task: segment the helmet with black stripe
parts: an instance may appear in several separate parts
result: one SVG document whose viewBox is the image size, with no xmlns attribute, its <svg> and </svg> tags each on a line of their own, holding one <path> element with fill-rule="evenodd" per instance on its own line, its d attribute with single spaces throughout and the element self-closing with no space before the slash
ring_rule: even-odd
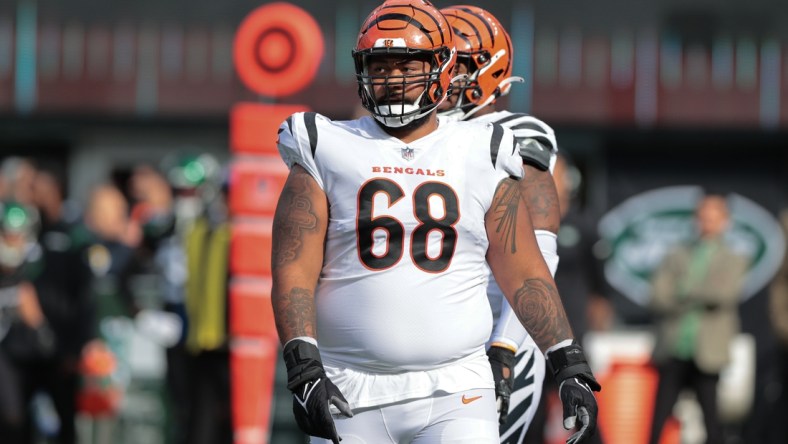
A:
<svg viewBox="0 0 788 444">
<path fill-rule="evenodd" d="M 359 33 L 356 46 L 352 52 L 362 105 L 380 122 L 387 127 L 400 127 L 428 115 L 446 98 L 456 57 L 452 31 L 445 18 L 428 0 L 388 0 L 375 9 L 364 22 Z M 425 72 L 397 75 L 379 75 L 368 70 L 369 61 L 377 57 L 400 57 L 428 62 L 429 69 Z M 397 95 L 393 89 L 404 90 L 423 85 L 423 90 L 417 97 L 410 99 L 391 99 Z M 382 86 L 383 92 L 376 92 L 376 87 Z"/>
<path fill-rule="evenodd" d="M 480 109 L 493 103 L 500 97 L 508 94 L 512 81 L 524 81 L 519 77 L 512 77 L 513 49 L 510 37 L 498 20 L 489 12 L 479 7 L 467 5 L 459 5 L 440 9 L 453 29 L 458 55 L 458 64 L 466 65 L 468 72 L 464 77 L 455 79 L 451 86 L 452 101 L 456 101 L 451 112 L 461 111 L 465 120 Z"/>
</svg>

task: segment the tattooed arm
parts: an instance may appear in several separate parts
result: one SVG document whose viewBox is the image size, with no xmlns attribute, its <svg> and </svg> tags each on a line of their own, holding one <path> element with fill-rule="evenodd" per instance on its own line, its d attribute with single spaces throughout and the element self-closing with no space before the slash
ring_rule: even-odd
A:
<svg viewBox="0 0 788 444">
<path fill-rule="evenodd" d="M 275 320 L 280 340 L 283 345 L 283 356 L 287 371 L 287 388 L 293 392 L 293 412 L 300 429 L 308 435 L 325 438 L 336 444 L 341 440 L 337 432 L 331 410 L 332 406 L 347 418 L 353 416 L 350 406 L 341 392 L 326 375 L 315 338 L 316 330 L 314 293 L 322 267 L 324 246 L 328 220 L 328 210 L 327 197 L 315 180 L 303 167 L 294 164 L 279 199 L 273 223 L 272 268 L 273 285 L 272 292 L 272 301 Z"/>
<path fill-rule="evenodd" d="M 491 206 L 486 216 L 486 224 L 489 243 L 487 260 L 498 284 L 520 320 L 543 352 L 552 346 L 573 337 L 562 303 L 553 280 L 537 244 L 527 206 L 522 197 L 521 186 L 517 181 L 506 179 L 501 182 L 496 192 Z"/>
<path fill-rule="evenodd" d="M 499 285 L 517 315 L 545 356 L 554 379 L 559 385 L 559 396 L 563 404 L 564 428 L 580 428 L 566 442 L 576 444 L 583 442 L 593 435 L 596 427 L 598 408 L 593 392 L 601 389 L 592 372 L 581 347 L 572 342 L 573 336 L 554 282 L 537 245 L 530 219 L 520 192 L 519 184 L 508 178 L 500 183 L 486 218 L 486 222 L 489 245 L 487 260 Z"/>
<path fill-rule="evenodd" d="M 549 171 L 543 171 L 528 164 L 523 165 L 525 172 L 524 177 L 521 182 L 520 189 L 527 206 L 534 230 L 544 230 L 557 234 L 560 226 L 560 220 L 561 216 L 559 206 L 558 195 L 553 177 Z"/>
<path fill-rule="evenodd" d="M 296 164 L 290 173 L 278 202 L 273 223 L 272 260 L 272 276 L 273 280 L 272 297 L 273 310 L 280 341 L 284 344 L 292 338 L 305 336 L 316 338 L 314 293 L 322 266 L 324 246 L 328 220 L 328 209 L 326 195 L 309 173 Z"/>
<path fill-rule="evenodd" d="M 549 170 L 542 170 L 524 162 L 523 166 L 525 173 L 523 178 L 520 182 L 519 188 L 532 224 L 538 247 L 550 271 L 551 277 L 555 275 L 559 260 L 557 253 L 557 234 L 560 223 L 560 214 L 559 203 L 555 183 Z M 516 352 L 528 335 L 507 301 L 502 295 L 501 311 L 499 319 L 489 341 L 491 345 L 505 348 Z"/>
</svg>

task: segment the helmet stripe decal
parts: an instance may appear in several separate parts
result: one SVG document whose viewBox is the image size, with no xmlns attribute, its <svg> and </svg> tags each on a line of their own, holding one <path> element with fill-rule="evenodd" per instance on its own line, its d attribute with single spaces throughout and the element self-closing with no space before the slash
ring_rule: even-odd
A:
<svg viewBox="0 0 788 444">
<path fill-rule="evenodd" d="M 414 7 L 414 9 L 423 13 L 432 19 L 432 20 L 435 25 L 441 36 L 441 43 L 442 45 L 446 43 L 444 38 L 444 34 L 441 30 L 441 25 L 439 21 L 432 15 L 425 10 L 420 8 Z"/>
<path fill-rule="evenodd" d="M 494 45 L 495 43 L 495 35 L 494 31 L 488 22 L 481 16 L 476 13 L 470 9 L 466 8 L 459 8 L 462 10 L 472 15 L 480 20 L 485 26 L 491 38 L 491 44 Z M 475 31 L 476 27 L 472 25 Z M 459 17 L 466 21 L 466 19 Z M 479 35 L 478 30 L 477 31 L 477 35 Z"/>
<path fill-rule="evenodd" d="M 477 49 L 481 49 L 482 43 L 483 45 L 482 37 L 477 27 L 470 22 L 470 21 L 463 17 L 456 17 L 465 22 L 473 29 L 477 42 Z M 467 42 L 468 42 L 469 46 L 475 46 L 471 43 L 469 38 L 466 37 L 469 35 L 464 33 L 459 29 L 455 27 L 453 29 L 456 36 L 460 37 Z"/>
<path fill-rule="evenodd" d="M 384 14 L 372 21 L 364 32 L 368 31 L 371 28 L 381 22 L 389 20 L 399 20 L 404 22 L 410 25 L 414 25 L 420 31 L 430 39 L 430 43 L 434 45 L 435 43 L 432 39 L 432 37 L 427 29 L 417 20 L 409 16 L 404 14 L 394 13 Z"/>
<path fill-rule="evenodd" d="M 456 9 L 471 15 L 479 19 L 485 26 L 491 39 L 491 46 L 495 46 L 495 32 L 487 19 L 482 15 L 470 8 L 464 7 L 457 7 Z M 479 44 L 482 45 L 482 39 L 476 27 L 466 18 L 458 14 L 455 18 L 462 20 L 474 29 L 479 40 Z M 508 54 L 512 55 L 512 45 L 510 39 L 505 38 Z M 512 61 L 510 56 L 506 69 L 508 71 L 511 67 Z M 454 35 L 460 35 L 456 31 Z"/>
<path fill-rule="evenodd" d="M 435 25 L 437 30 L 440 31 L 441 27 L 441 23 L 428 11 L 424 9 L 416 7 L 412 5 L 408 5 L 413 8 L 413 9 L 422 13 L 431 19 Z M 384 9 L 399 8 L 403 5 L 387 5 L 389 6 L 384 6 L 380 9 Z M 442 32 L 440 32 L 441 36 L 441 45 L 446 43 Z M 421 29 L 423 30 L 423 26 Z"/>
<path fill-rule="evenodd" d="M 431 44 L 434 45 L 434 42 L 431 35 L 421 23 L 413 18 L 407 15 L 399 13 L 388 13 L 390 14 L 385 14 L 378 17 L 373 21 L 370 24 L 364 31 L 365 32 L 369 30 L 373 26 L 383 21 L 392 20 L 399 20 L 413 25 L 421 31 L 429 38 Z"/>
<path fill-rule="evenodd" d="M 473 46 L 472 45 L 469 38 L 458 29 L 457 28 L 453 28 L 453 29 L 455 36 L 461 39 L 466 42 L 469 46 Z"/>
</svg>

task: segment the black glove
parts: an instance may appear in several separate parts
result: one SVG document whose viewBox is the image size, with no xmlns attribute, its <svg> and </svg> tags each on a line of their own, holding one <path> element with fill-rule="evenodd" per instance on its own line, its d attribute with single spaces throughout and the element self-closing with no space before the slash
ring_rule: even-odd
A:
<svg viewBox="0 0 788 444">
<path fill-rule="evenodd" d="M 493 375 L 494 380 L 497 405 L 497 410 L 499 414 L 499 424 L 502 425 L 506 423 L 509 407 L 510 398 L 513 387 L 514 376 L 513 371 L 515 353 L 508 349 L 496 346 L 491 346 L 487 352 Z"/>
<path fill-rule="evenodd" d="M 296 339 L 288 342 L 284 348 L 283 354 L 287 369 L 288 379 L 287 387 L 294 393 L 293 410 L 296 421 L 301 430 L 308 435 L 332 440 L 333 444 L 338 444 L 341 439 L 338 434 L 329 408 L 331 404 L 347 417 L 353 417 L 350 407 L 340 390 L 327 378 L 317 346 L 305 341 Z"/>
<path fill-rule="evenodd" d="M 559 385 L 559 396 L 563 405 L 564 429 L 576 428 L 578 418 L 580 422 L 580 429 L 567 440 L 567 444 L 581 443 L 594 434 L 597 422 L 598 406 L 592 391 L 600 391 L 601 387 L 594 377 L 579 345 L 574 344 L 551 351 L 546 355 L 556 381 Z"/>
</svg>

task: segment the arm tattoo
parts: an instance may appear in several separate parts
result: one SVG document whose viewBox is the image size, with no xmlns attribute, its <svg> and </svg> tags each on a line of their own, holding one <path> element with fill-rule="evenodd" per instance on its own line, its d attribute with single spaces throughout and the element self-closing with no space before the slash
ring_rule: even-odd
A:
<svg viewBox="0 0 788 444">
<path fill-rule="evenodd" d="M 312 291 L 302 288 L 295 287 L 291 289 L 289 293 L 280 296 L 273 299 L 273 303 L 275 304 L 274 311 L 277 315 L 275 318 L 278 333 L 281 338 L 304 336 L 316 337 L 315 328 L 314 295 Z"/>
<path fill-rule="evenodd" d="M 504 179 L 498 186 L 494 196 L 499 196 L 494 202 L 495 207 L 493 210 L 497 224 L 495 230 L 503 241 L 503 245 L 510 245 L 512 255 L 517 251 L 516 238 L 516 231 L 518 210 L 520 201 L 520 197 L 519 184 L 511 179 Z"/>
<path fill-rule="evenodd" d="M 298 174 L 291 176 L 283 190 L 276 211 L 274 219 L 274 229 L 272 247 L 272 266 L 284 265 L 299 258 L 302 248 L 302 236 L 310 232 L 315 233 L 318 229 L 318 218 L 314 211 L 309 194 L 308 174 Z"/>
<path fill-rule="evenodd" d="M 544 279 L 526 279 L 522 287 L 516 291 L 514 297 L 516 313 L 536 343 L 543 350 L 560 341 L 573 337 L 560 297 L 555 286 Z"/>
<path fill-rule="evenodd" d="M 521 183 L 521 192 L 525 200 L 532 222 L 534 230 L 546 230 L 557 234 L 560 224 L 560 211 L 557 193 L 553 179 L 549 172 L 545 171 L 541 171 L 533 167 L 525 165 L 525 175 Z"/>
</svg>

